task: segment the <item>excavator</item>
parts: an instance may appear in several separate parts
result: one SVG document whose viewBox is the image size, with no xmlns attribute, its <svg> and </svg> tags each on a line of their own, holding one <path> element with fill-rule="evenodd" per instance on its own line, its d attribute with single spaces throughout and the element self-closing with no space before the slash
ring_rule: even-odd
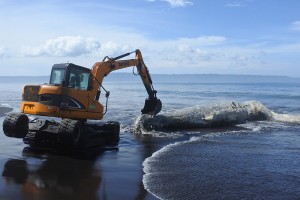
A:
<svg viewBox="0 0 300 200">
<path fill-rule="evenodd" d="M 64 146 L 77 147 L 90 131 L 87 120 L 101 120 L 107 109 L 107 101 L 104 112 L 104 105 L 99 102 L 101 91 L 101 87 L 105 92 L 105 97 L 108 99 L 110 93 L 102 85 L 103 80 L 110 72 L 129 67 L 136 67 L 138 75 L 140 76 L 148 94 L 148 98 L 146 98 L 144 108 L 141 110 L 142 114 L 146 114 L 154 116 L 161 111 L 162 105 L 161 101 L 156 96 L 157 91 L 154 89 L 149 71 L 143 60 L 141 52 L 138 48 L 137 50 L 114 57 L 105 56 L 103 60 L 94 64 L 91 69 L 80 66 L 71 63 L 53 64 L 49 83 L 40 85 L 28 85 L 24 86 L 20 108 L 20 113 L 9 113 L 6 117 L 3 123 L 3 131 L 6 136 L 10 137 L 23 138 L 24 143 L 33 146 L 42 146 L 51 143 L 57 143 Z M 111 121 L 105 123 L 100 126 L 92 126 L 97 130 L 108 135 L 118 136 L 120 131 L 120 123 Z M 135 58 L 126 60 L 118 60 L 130 55 L 135 52 Z M 60 122 L 44 119 L 51 116 L 62 120 Z M 30 121 L 28 115 L 37 117 Z M 42 119 L 37 118 L 41 115 Z M 94 136 L 90 137 L 92 141 Z"/>
</svg>

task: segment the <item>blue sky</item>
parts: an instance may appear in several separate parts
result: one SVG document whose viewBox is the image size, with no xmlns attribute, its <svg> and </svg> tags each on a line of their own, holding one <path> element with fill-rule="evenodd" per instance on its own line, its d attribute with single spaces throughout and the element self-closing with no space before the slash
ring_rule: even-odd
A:
<svg viewBox="0 0 300 200">
<path fill-rule="evenodd" d="M 300 77 L 300 1 L 296 0 L 136 0 L 71 0 L 0 0 L 0 61 L 1 75 L 49 75 L 51 67 L 55 63 L 72 62 L 89 68 L 97 61 L 101 61 L 105 55 L 113 57 L 139 48 L 151 73 L 184 74 L 244 74 L 267 75 L 282 75 L 296 77 Z"/>
</svg>

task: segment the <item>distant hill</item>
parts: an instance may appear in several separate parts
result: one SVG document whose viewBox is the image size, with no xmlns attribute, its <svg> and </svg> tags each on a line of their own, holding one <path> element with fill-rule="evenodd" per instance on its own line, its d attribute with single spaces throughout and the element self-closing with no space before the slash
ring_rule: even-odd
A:
<svg viewBox="0 0 300 200">
<path fill-rule="evenodd" d="M 28 82 L 29 83 L 48 83 L 49 81 L 49 76 L 0 76 L 0 83 L 7 83 L 11 82 L 20 83 Z"/>
<path fill-rule="evenodd" d="M 211 74 L 169 74 L 171 75 L 165 74 L 153 74 L 151 76 L 155 85 L 155 82 L 184 82 L 188 83 L 192 82 L 205 83 L 238 83 L 240 82 L 245 83 L 249 82 L 254 83 L 252 82 L 263 83 L 263 82 L 270 83 L 278 83 L 283 82 L 300 83 L 300 78 L 293 78 L 285 76 L 274 76 L 252 75 L 233 75 Z M 49 76 L 0 76 L 0 83 L 7 83 L 11 82 L 18 83 L 25 83 L 32 84 L 30 83 L 40 84 L 49 82 Z M 140 80 L 140 77 L 138 75 L 136 76 L 131 73 L 121 73 L 113 72 L 104 78 L 104 82 L 135 82 Z"/>
</svg>

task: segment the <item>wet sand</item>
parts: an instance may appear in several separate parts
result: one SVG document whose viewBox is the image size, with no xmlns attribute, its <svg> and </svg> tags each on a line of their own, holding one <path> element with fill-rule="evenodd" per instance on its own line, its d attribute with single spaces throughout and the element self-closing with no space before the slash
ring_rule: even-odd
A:
<svg viewBox="0 0 300 200">
<path fill-rule="evenodd" d="M 164 145 L 171 142 L 170 139 L 156 139 L 151 137 L 137 136 L 130 132 L 121 132 L 119 144 L 116 148 L 109 148 L 102 151 L 90 151 L 83 155 L 62 155 L 47 151 L 29 148 L 21 139 L 5 137 L 1 127 L 0 136 L 0 144 L 1 148 L 0 157 L 0 169 L 1 173 L 0 184 L 0 199 L 85 199 L 157 199 L 145 190 L 142 182 L 143 172 L 142 162 L 154 152 L 161 148 Z M 0 117 L 1 126 L 5 117 Z"/>
</svg>

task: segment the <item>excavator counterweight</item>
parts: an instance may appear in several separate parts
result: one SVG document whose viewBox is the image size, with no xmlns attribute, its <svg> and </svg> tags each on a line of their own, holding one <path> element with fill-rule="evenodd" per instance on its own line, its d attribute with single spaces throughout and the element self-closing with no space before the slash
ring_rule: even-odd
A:
<svg viewBox="0 0 300 200">
<path fill-rule="evenodd" d="M 75 147 L 81 142 L 82 138 L 86 138 L 86 134 L 87 120 L 101 120 L 107 110 L 107 103 L 105 107 L 99 101 L 101 92 L 99 90 L 104 89 L 106 93 L 106 99 L 109 95 L 102 85 L 103 80 L 110 72 L 129 67 L 136 67 L 138 73 L 145 87 L 148 97 L 146 98 L 144 108 L 141 110 L 142 114 L 146 114 L 154 116 L 160 112 L 162 107 L 162 102 L 156 96 L 157 92 L 152 85 L 152 80 L 147 67 L 144 62 L 140 50 L 137 50 L 111 58 L 107 56 L 100 62 L 96 62 L 91 69 L 80 66 L 70 63 L 55 64 L 52 68 L 49 84 L 35 85 L 28 85 L 24 86 L 20 108 L 21 113 L 12 113 L 7 116 L 3 123 L 3 129 L 6 136 L 13 137 L 23 138 L 24 142 L 30 145 L 45 144 L 39 140 L 47 141 L 46 135 L 50 135 L 57 134 L 54 138 L 58 138 L 58 143 L 65 145 L 66 144 Z M 105 127 L 102 132 L 111 132 L 115 135 L 119 133 L 120 126 L 118 122 L 113 122 L 99 127 Z M 37 119 L 37 116 L 43 116 L 61 118 L 61 122 L 53 122 Z M 135 53 L 135 59 L 119 60 L 133 53 Z M 29 120 L 27 115 L 36 116 L 33 120 Z M 39 137 L 34 136 L 39 134 Z"/>
</svg>

